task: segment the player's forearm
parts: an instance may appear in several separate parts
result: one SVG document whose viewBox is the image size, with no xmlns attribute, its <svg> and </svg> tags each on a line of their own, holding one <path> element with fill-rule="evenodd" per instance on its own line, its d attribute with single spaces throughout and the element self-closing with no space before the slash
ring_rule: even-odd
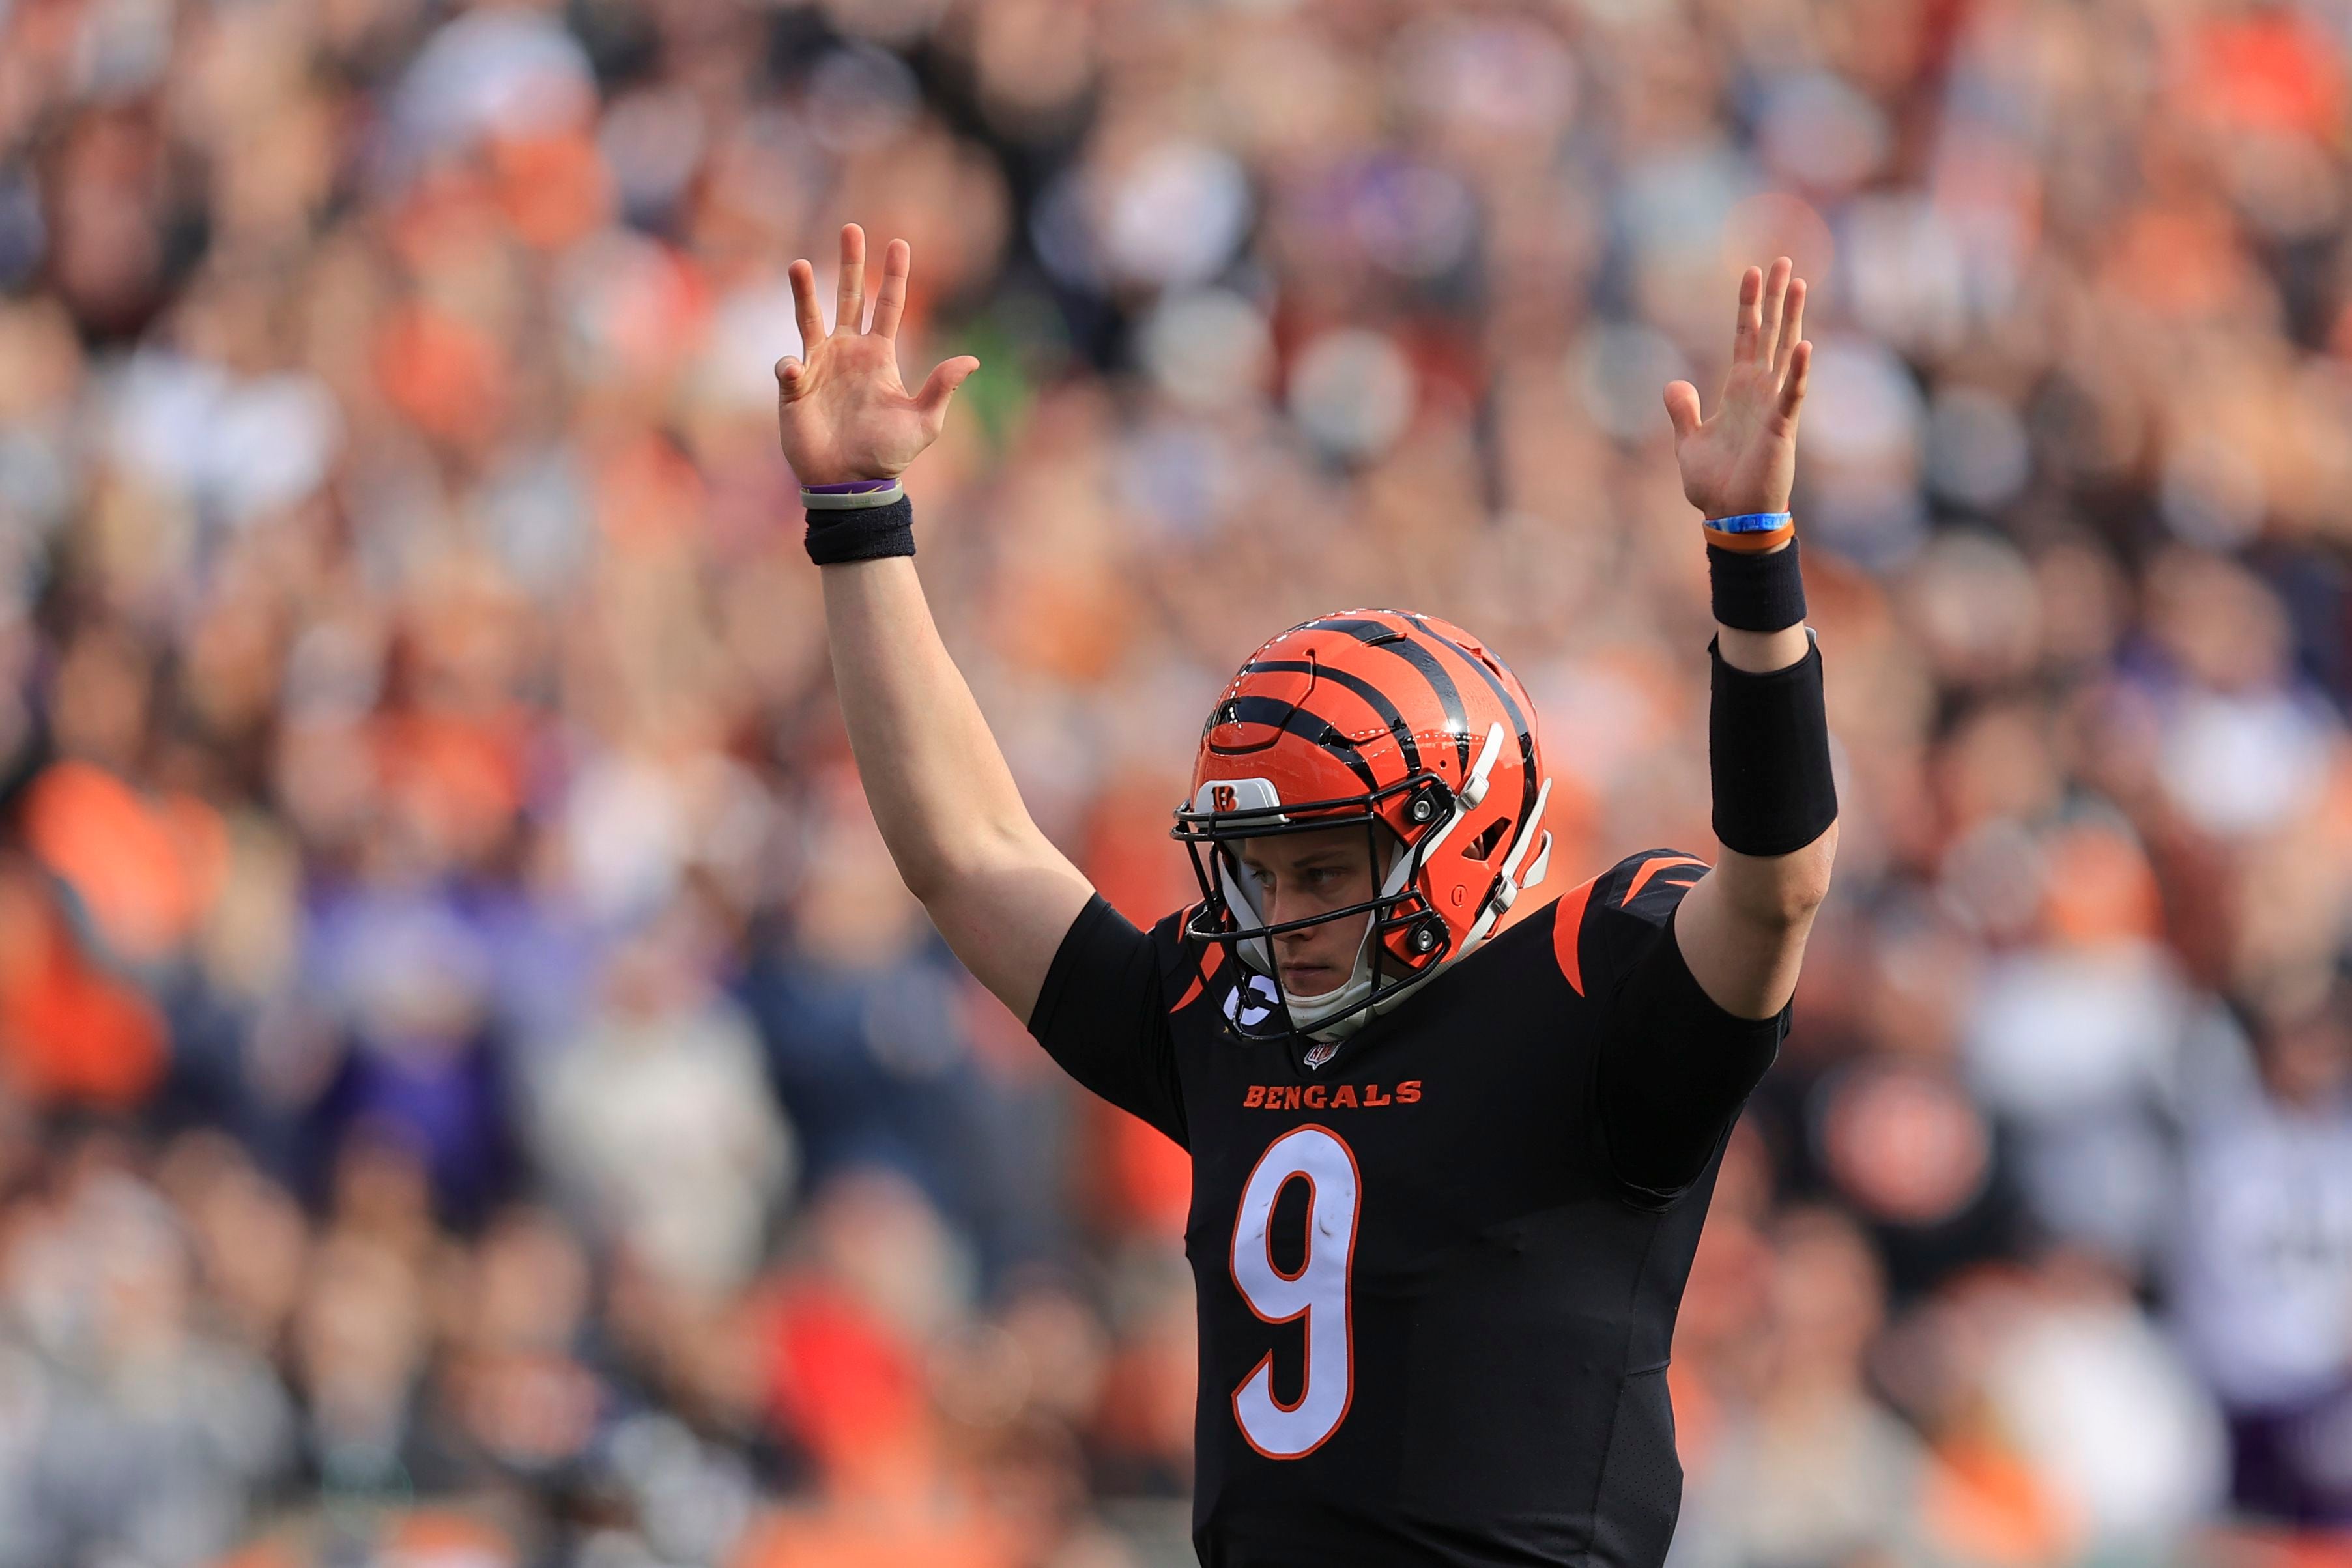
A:
<svg viewBox="0 0 2352 1568">
<path fill-rule="evenodd" d="M 881 834 L 908 887 L 927 904 L 947 893 L 958 879 L 1041 839 L 981 711 L 938 634 L 911 558 L 895 557 L 826 567 L 822 574 L 828 638 L 838 697 L 864 788 Z"/>
<path fill-rule="evenodd" d="M 1753 674 L 1765 674 L 1790 667 L 1806 656 L 1810 643 L 1801 622 L 1775 632 L 1759 633 L 1717 623 L 1717 643 L 1726 663 L 1738 670 Z"/>
<path fill-rule="evenodd" d="M 1791 852 L 1769 856 L 1748 855 L 1727 848 L 1717 871 L 1722 881 L 1720 894 L 1740 918 L 1769 929 L 1807 924 L 1827 895 L 1836 841 L 1834 822 L 1817 840 Z M 1717 624 L 1717 644 L 1724 664 L 1743 674 L 1763 675 L 1791 669 L 1806 658 L 1812 645 L 1805 625 L 1801 621 L 1768 632 Z"/>
<path fill-rule="evenodd" d="M 1710 756 L 1717 831 L 1724 847 L 1717 865 L 1685 900 L 1676 936 L 1692 973 L 1717 1005 L 1742 1017 L 1763 1018 L 1777 1012 L 1792 995 L 1811 920 L 1828 893 L 1837 841 L 1818 656 L 1801 617 L 1801 595 L 1785 579 L 1781 586 L 1793 594 L 1790 623 L 1773 628 L 1754 612 L 1776 596 L 1750 594 L 1719 577 Z M 1775 563 L 1792 571 L 1794 556 Z"/>
</svg>

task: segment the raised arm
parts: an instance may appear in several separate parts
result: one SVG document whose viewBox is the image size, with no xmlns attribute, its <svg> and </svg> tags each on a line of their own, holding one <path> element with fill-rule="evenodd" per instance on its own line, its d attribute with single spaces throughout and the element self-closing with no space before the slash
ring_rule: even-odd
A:
<svg viewBox="0 0 2352 1568">
<path fill-rule="evenodd" d="M 1698 393 L 1689 382 L 1676 382 L 1664 391 L 1686 497 L 1710 520 L 1786 513 L 1793 482 L 1796 434 L 1812 349 L 1801 334 L 1805 285 L 1783 256 L 1766 273 L 1750 267 L 1741 279 L 1731 368 L 1715 415 L 1702 421 Z M 1713 1002 L 1741 1018 L 1768 1019 L 1786 1005 L 1793 992 L 1814 914 L 1827 894 L 1838 836 L 1833 819 L 1810 841 L 1770 854 L 1742 852 L 1728 846 L 1681 904 L 1675 924 L 1680 947 L 1692 975 Z M 1727 807 L 1752 815 L 1761 800 L 1817 799 L 1827 785 L 1822 739 L 1790 737 L 1769 727 L 1795 723 L 1820 730 L 1817 670 L 1796 668 L 1815 655 L 1800 613 L 1780 626 L 1717 626 L 1713 743 L 1718 832 L 1726 833 Z M 1793 535 L 1784 527 L 1733 541 L 1766 543 L 1745 562 L 1793 549 Z M 1771 741 L 1750 757 L 1737 754 L 1751 736 Z M 1744 564 L 1727 554 L 1717 559 L 1717 572 Z M 1797 813 L 1776 808 L 1763 813 L 1785 823 Z M 1726 800 L 1727 779 L 1739 797 Z"/>
<path fill-rule="evenodd" d="M 869 804 L 897 867 L 961 961 L 1018 1017 L 1027 1021 L 1059 944 L 1093 893 L 1089 883 L 1034 824 L 975 700 L 939 637 L 911 559 L 907 554 L 883 554 L 822 567 L 827 633 L 839 702 Z M 943 361 L 912 396 L 899 379 L 895 341 L 910 276 L 910 247 L 901 239 L 889 243 L 870 329 L 865 322 L 866 242 L 855 225 L 844 227 L 836 328 L 825 330 L 810 262 L 796 259 L 788 271 L 805 353 L 778 361 L 780 434 L 784 454 L 803 488 L 895 478 L 940 434 L 953 392 L 979 363 L 967 356 Z M 845 513 L 827 529 L 871 529 L 872 518 Z"/>
</svg>

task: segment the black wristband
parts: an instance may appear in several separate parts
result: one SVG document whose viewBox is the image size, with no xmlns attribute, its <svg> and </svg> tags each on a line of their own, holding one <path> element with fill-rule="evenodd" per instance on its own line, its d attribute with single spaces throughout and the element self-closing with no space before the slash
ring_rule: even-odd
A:
<svg viewBox="0 0 2352 1568">
<path fill-rule="evenodd" d="M 1796 540 L 1792 537 L 1784 547 L 1766 553 L 1741 552 L 1712 544 L 1707 545 L 1713 614 L 1718 623 L 1737 629 L 1762 632 L 1778 632 L 1804 621 L 1806 605 Z"/>
<path fill-rule="evenodd" d="M 860 509 L 810 511 L 804 544 L 812 559 L 820 567 L 895 556 L 914 556 L 911 500 L 903 497 L 888 505 Z"/>
<path fill-rule="evenodd" d="M 1821 653 L 1810 635 L 1805 657 L 1781 670 L 1759 674 L 1739 670 L 1726 663 L 1714 641 L 1709 645 L 1712 666 L 1709 740 L 1715 832 L 1727 849 L 1762 858 L 1790 853 L 1813 841 L 1835 821 L 1838 811 L 1826 723 Z"/>
</svg>

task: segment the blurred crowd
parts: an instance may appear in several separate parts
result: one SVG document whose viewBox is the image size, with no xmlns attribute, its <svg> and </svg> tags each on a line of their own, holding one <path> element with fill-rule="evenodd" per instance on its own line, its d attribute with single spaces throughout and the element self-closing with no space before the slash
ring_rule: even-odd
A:
<svg viewBox="0 0 2352 1568">
<path fill-rule="evenodd" d="M 1073 1091 L 948 956 L 891 873 L 846 757 L 773 411 L 772 361 L 799 348 L 783 267 L 811 255 L 825 298 L 841 221 L 914 245 L 907 374 L 962 350 L 983 362 L 913 480 L 926 584 L 1038 819 L 1128 914 L 1148 922 L 1189 896 L 1167 827 L 1204 708 L 1240 656 L 1276 628 L 1346 604 L 1406 603 L 1468 624 L 1513 663 L 1540 705 L 1564 885 L 1652 842 L 1707 850 L 1704 567 L 1658 392 L 1720 373 L 1738 267 L 1786 252 L 1811 282 L 1816 358 L 1797 498 L 1842 766 L 1843 848 L 1782 1059 L 1733 1145 L 1684 1311 L 1673 1379 L 1688 1484 L 1676 1568 L 2343 1563 L 2352 1552 L 2352 5 L 2346 0 L 0 0 L 0 1568 L 803 1564 L 1131 1568 L 1184 1562 L 1193 1362 L 1181 1154 Z"/>
</svg>

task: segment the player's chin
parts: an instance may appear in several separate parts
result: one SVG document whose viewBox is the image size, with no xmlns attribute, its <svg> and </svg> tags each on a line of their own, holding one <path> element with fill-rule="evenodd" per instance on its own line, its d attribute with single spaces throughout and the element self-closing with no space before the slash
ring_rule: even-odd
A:
<svg viewBox="0 0 2352 1568">
<path fill-rule="evenodd" d="M 1322 995 L 1334 988 L 1341 982 L 1342 976 L 1335 967 L 1324 965 L 1285 966 L 1280 972 L 1284 989 L 1288 996 L 1311 997 Z"/>
</svg>

